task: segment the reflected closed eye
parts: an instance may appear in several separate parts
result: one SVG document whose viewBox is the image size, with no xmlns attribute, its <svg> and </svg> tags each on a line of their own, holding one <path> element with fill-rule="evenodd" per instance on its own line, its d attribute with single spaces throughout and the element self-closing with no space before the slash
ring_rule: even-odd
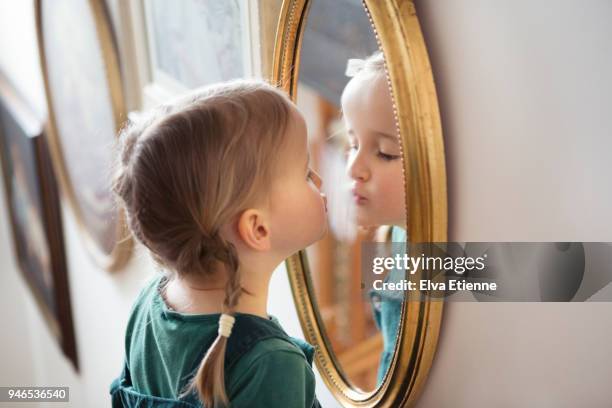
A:
<svg viewBox="0 0 612 408">
<path fill-rule="evenodd" d="M 382 159 L 386 161 L 391 161 L 399 159 L 402 156 L 396 155 L 392 155 L 384 153 L 379 151 L 378 154 L 378 156 Z"/>
</svg>

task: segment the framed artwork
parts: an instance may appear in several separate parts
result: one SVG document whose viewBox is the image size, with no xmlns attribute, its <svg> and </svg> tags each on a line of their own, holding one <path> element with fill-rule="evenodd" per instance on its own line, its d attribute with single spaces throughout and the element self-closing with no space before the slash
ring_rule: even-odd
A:
<svg viewBox="0 0 612 408">
<path fill-rule="evenodd" d="M 258 37 L 259 25 L 257 0 L 182 0 L 178 2 L 169 2 L 165 0 L 139 0 L 130 3 L 130 7 L 124 6 L 121 12 L 129 15 L 129 25 L 132 29 L 134 48 L 131 58 L 136 60 L 131 62 L 140 66 L 138 74 L 142 91 L 142 103 L 145 108 L 164 102 L 168 99 L 188 90 L 216 82 L 240 78 L 260 76 L 261 69 L 259 47 Z"/>
<path fill-rule="evenodd" d="M 61 214 L 58 193 L 47 146 L 43 133 L 43 125 L 4 79 L 0 77 L 0 154 L 7 203 L 15 252 L 19 267 L 24 278 L 31 290 L 52 332 L 57 339 L 64 353 L 70 360 L 78 372 L 78 363 L 70 300 L 62 230 Z"/>
<path fill-rule="evenodd" d="M 97 264 L 106 270 L 117 270 L 128 260 L 133 243 L 125 226 L 123 214 L 118 211 L 111 190 L 110 181 L 114 142 L 122 122 L 126 120 L 117 54 L 104 1 L 100 0 L 36 0 L 36 19 L 41 63 L 47 98 L 49 116 L 48 135 L 51 155 L 63 192 L 74 212 L 89 253 Z"/>
</svg>

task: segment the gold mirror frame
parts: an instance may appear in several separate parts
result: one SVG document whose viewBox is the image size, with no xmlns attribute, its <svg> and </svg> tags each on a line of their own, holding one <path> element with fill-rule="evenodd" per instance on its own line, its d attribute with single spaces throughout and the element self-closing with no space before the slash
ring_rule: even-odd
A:
<svg viewBox="0 0 612 408">
<path fill-rule="evenodd" d="M 48 110 L 48 117 L 47 132 L 54 170 L 57 174 L 64 195 L 67 199 L 72 209 L 89 255 L 97 265 L 108 271 L 115 271 L 121 268 L 130 257 L 133 246 L 133 241 L 127 227 L 123 211 L 117 211 L 117 229 L 115 246 L 110 254 L 105 254 L 97 245 L 86 228 L 82 210 L 79 204 L 67 169 L 56 122 L 55 117 L 48 74 L 43 31 L 42 0 L 35 0 L 36 29 L 39 48 L 39 54 Z M 118 55 L 112 34 L 108 13 L 102 0 L 87 0 L 94 22 L 108 82 L 116 135 L 120 130 L 122 118 L 127 118 L 120 73 Z"/>
<path fill-rule="evenodd" d="M 394 101 L 396 121 L 402 140 L 402 148 L 409 236 L 410 242 L 445 242 L 447 238 L 447 197 L 444 146 L 437 96 L 427 51 L 413 1 L 409 0 L 363 0 L 363 4 L 372 24 L 379 46 L 385 56 L 391 91 Z M 370 392 L 363 392 L 350 384 L 338 363 L 325 332 L 321 327 L 322 318 L 316 308 L 306 253 L 301 251 L 286 260 L 292 293 L 306 340 L 316 346 L 315 361 L 322 378 L 337 399 L 345 406 L 372 407 L 412 406 L 420 394 L 431 366 L 437 345 L 443 309 L 443 301 L 416 301 L 418 294 L 410 292 L 403 308 L 393 361 L 383 381 L 378 388 Z M 272 80 L 288 92 L 292 99 L 296 100 L 302 38 L 305 29 L 310 0 L 283 0 L 276 37 Z"/>
</svg>

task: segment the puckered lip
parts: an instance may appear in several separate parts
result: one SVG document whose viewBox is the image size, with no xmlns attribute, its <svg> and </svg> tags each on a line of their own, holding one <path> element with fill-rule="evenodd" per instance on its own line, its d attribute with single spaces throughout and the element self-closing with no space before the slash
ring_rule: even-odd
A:
<svg viewBox="0 0 612 408">
<path fill-rule="evenodd" d="M 361 191 L 356 188 L 352 188 L 351 191 L 352 194 L 355 199 L 355 200 L 362 201 L 369 199 L 361 192 Z"/>
</svg>

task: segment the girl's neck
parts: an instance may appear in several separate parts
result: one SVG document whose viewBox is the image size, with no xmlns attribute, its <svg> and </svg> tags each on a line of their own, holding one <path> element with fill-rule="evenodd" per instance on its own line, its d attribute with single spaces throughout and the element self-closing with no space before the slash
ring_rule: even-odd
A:
<svg viewBox="0 0 612 408">
<path fill-rule="evenodd" d="M 225 296 L 225 282 L 211 279 L 204 280 L 188 276 L 183 277 L 175 277 L 169 281 L 165 288 L 164 299 L 168 306 L 178 312 L 186 314 L 209 314 L 225 312 L 222 307 Z M 263 277 L 261 273 L 256 276 L 252 273 L 244 273 L 242 281 L 243 292 L 234 311 L 236 312 L 252 314 L 265 318 L 269 318 L 267 311 L 268 287 L 271 273 Z M 258 279 L 247 279 L 249 275 Z"/>
</svg>

